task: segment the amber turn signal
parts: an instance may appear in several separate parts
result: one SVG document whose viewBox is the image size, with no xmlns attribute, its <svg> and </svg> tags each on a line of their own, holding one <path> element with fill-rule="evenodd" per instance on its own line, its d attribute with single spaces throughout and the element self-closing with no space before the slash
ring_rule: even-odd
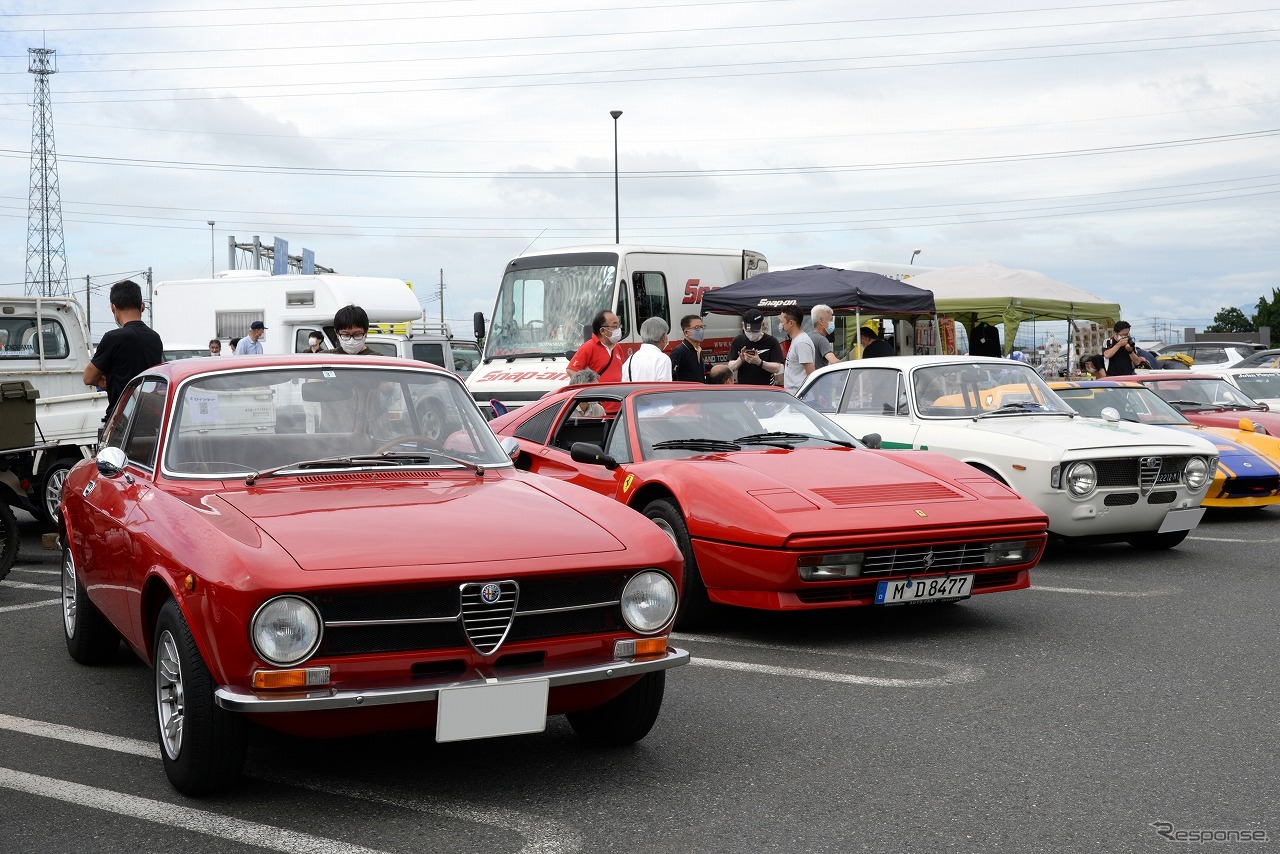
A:
<svg viewBox="0 0 1280 854">
<path fill-rule="evenodd" d="M 650 657 L 665 654 L 668 640 L 666 636 L 648 638 L 621 640 L 615 641 L 614 654 L 615 659 Z"/>
<path fill-rule="evenodd" d="M 316 667 L 290 670 L 270 671 L 253 671 L 253 685 L 255 689 L 303 688 L 329 684 L 330 671 L 329 667 Z"/>
</svg>

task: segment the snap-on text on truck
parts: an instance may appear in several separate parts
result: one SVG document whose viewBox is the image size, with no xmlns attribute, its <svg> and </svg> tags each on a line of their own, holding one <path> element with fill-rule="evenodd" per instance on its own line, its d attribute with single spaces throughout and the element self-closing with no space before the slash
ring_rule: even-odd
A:
<svg viewBox="0 0 1280 854">
<path fill-rule="evenodd" d="M 617 313 L 623 329 L 622 347 L 628 351 L 639 348 L 639 325 L 652 316 L 662 317 L 672 329 L 672 343 L 680 341 L 679 321 L 683 315 L 700 313 L 703 293 L 768 270 L 765 256 L 755 251 L 620 245 L 599 245 L 524 253 L 507 264 L 487 331 L 483 314 L 476 315 L 476 335 L 484 339 L 481 363 L 467 380 L 468 389 L 483 411 L 489 413 L 489 401 L 495 399 L 510 408 L 518 407 L 568 383 L 567 361 L 592 332 L 587 328 L 598 311 L 608 309 Z M 703 346 L 713 361 L 727 361 L 729 344 L 741 327 L 736 318 L 709 316 Z"/>
</svg>

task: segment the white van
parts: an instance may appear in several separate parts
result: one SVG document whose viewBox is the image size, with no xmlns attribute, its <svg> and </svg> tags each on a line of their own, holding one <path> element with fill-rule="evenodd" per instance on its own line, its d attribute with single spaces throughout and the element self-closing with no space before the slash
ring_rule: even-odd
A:
<svg viewBox="0 0 1280 854">
<path fill-rule="evenodd" d="M 639 347 L 639 324 L 655 315 L 669 323 L 673 345 L 681 340 L 680 319 L 687 314 L 700 314 L 703 293 L 768 271 L 765 255 L 752 251 L 599 244 L 522 254 L 507 264 L 487 331 L 483 314 L 476 314 L 476 337 L 483 340 L 482 362 L 467 380 L 468 388 L 483 411 L 489 413 L 488 401 L 496 399 L 509 408 L 518 407 L 568 383 L 567 360 L 591 334 L 590 323 L 599 310 L 614 310 L 622 323 L 624 349 L 629 352 Z M 739 318 L 709 314 L 703 345 L 714 361 L 728 361 L 729 343 L 742 328 Z"/>
</svg>

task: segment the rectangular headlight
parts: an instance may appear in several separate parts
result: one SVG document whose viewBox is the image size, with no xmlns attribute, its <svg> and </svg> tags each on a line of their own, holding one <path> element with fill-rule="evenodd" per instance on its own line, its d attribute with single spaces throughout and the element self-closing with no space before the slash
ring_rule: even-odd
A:
<svg viewBox="0 0 1280 854">
<path fill-rule="evenodd" d="M 862 552 L 819 555 L 809 555 L 801 556 L 798 561 L 799 576 L 804 580 L 823 580 L 856 578 L 860 576 L 864 556 Z"/>
<path fill-rule="evenodd" d="M 984 561 L 985 566 L 994 566 L 1023 563 L 1033 560 L 1039 552 L 1039 544 L 1035 542 L 1024 541 L 992 542 L 988 547 L 988 551 Z"/>
</svg>

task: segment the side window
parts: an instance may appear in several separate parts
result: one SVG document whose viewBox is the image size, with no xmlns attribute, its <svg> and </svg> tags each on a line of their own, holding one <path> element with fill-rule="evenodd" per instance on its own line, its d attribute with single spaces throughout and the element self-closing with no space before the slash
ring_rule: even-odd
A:
<svg viewBox="0 0 1280 854">
<path fill-rule="evenodd" d="M 598 401 L 592 400 L 583 394 L 570 401 L 568 410 L 553 438 L 551 445 L 568 453 L 575 443 L 584 442 L 603 447 L 611 421 L 606 419 L 606 408 Z"/>
<path fill-rule="evenodd" d="M 0 358 L 39 359 L 41 346 L 46 359 L 66 359 L 69 355 L 69 347 L 64 330 L 61 324 L 55 320 L 45 319 L 37 330 L 35 318 L 27 318 L 13 322 L 9 325 L 0 325 Z"/>
<path fill-rule="evenodd" d="M 378 355 L 395 357 L 399 354 L 396 351 L 396 346 L 394 342 L 376 341 L 366 341 L 366 347 Z"/>
<path fill-rule="evenodd" d="M 1194 361 L 1198 364 L 1221 364 L 1227 362 L 1228 357 L 1224 349 L 1220 348 L 1209 348 L 1196 348 L 1194 357 Z"/>
<path fill-rule="evenodd" d="M 629 292 L 626 287 L 620 287 L 618 293 L 618 299 L 614 311 L 619 320 L 624 340 L 629 335 L 630 325 Z"/>
<path fill-rule="evenodd" d="M 827 413 L 836 413 L 848 382 L 851 372 L 846 370 L 837 370 L 819 377 L 805 390 L 800 399 L 820 412 Z"/>
<path fill-rule="evenodd" d="M 413 343 L 413 358 L 418 361 L 424 361 L 442 367 L 446 367 L 444 358 L 443 347 L 442 343 Z"/>
<path fill-rule="evenodd" d="M 455 343 L 451 346 L 453 362 L 453 370 L 461 376 L 475 370 L 479 365 L 480 359 L 480 352 L 477 345 L 469 343 Z"/>
<path fill-rule="evenodd" d="M 900 383 L 900 371 L 886 369 L 866 369 L 857 371 L 852 381 L 843 411 L 849 413 L 868 415 L 885 415 L 890 416 L 907 414 L 905 392 Z"/>
<path fill-rule="evenodd" d="M 665 276 L 659 272 L 635 272 L 633 276 L 633 289 L 636 308 L 636 320 L 637 326 L 651 317 L 659 317 L 671 325 Z"/>
<path fill-rule="evenodd" d="M 115 447 L 124 449 L 124 440 L 137 403 L 138 382 L 133 382 L 123 390 L 114 410 L 114 414 L 109 421 L 106 433 L 104 435 L 103 446 Z"/>
<path fill-rule="evenodd" d="M 131 398 L 137 402 L 132 411 L 131 423 L 124 449 L 131 462 L 149 468 L 154 468 L 167 392 L 167 382 L 154 378 L 143 378 L 138 382 L 136 394 Z"/>
<path fill-rule="evenodd" d="M 539 444 L 546 444 L 550 430 L 563 407 L 563 403 L 549 406 L 520 426 L 514 433 L 515 437 Z"/>
<path fill-rule="evenodd" d="M 294 353 L 301 353 L 309 351 L 309 336 L 313 333 L 319 333 L 323 339 L 323 331 L 319 329 L 309 328 L 299 328 L 295 334 L 295 342 Z"/>
<path fill-rule="evenodd" d="M 630 446 L 628 440 L 627 420 L 625 412 L 621 412 L 616 419 L 605 450 L 607 455 L 612 457 L 620 463 L 631 463 Z"/>
</svg>

